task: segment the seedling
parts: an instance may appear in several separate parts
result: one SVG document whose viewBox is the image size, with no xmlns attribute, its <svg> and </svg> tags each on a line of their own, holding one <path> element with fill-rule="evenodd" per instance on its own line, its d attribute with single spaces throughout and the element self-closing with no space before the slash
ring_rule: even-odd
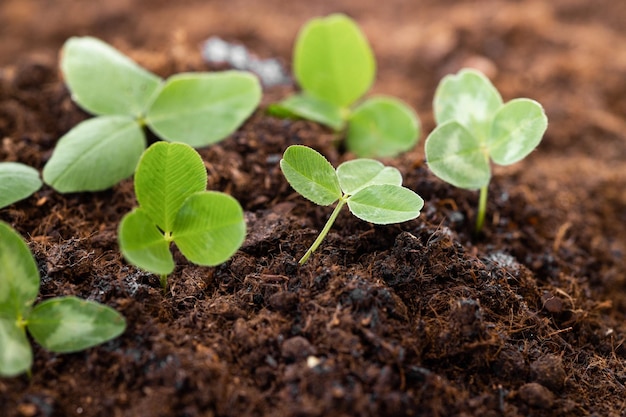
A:
<svg viewBox="0 0 626 417">
<path fill-rule="evenodd" d="M 488 187 L 491 177 L 490 159 L 499 165 L 508 165 L 519 161 L 528 155 L 539 144 L 547 127 L 547 118 L 541 105 L 536 101 L 525 98 L 514 99 L 504 104 L 498 91 L 482 73 L 471 69 L 463 69 L 458 74 L 445 76 L 437 88 L 434 100 L 434 110 L 437 127 L 428 137 L 425 144 L 425 152 L 429 167 L 436 176 L 457 187 L 473 190 L 480 189 L 480 193 L 476 227 L 477 234 L 482 230 L 485 217 Z"/>
<path fill-rule="evenodd" d="M 26 328 L 34 340 L 46 349 L 56 353 L 66 353 L 80 351 L 107 341 L 120 335 L 125 329 L 125 319 L 113 309 L 104 305 L 70 296 L 49 299 L 32 307 L 39 291 L 40 277 L 37 265 L 25 242 L 8 224 L 0 221 L 0 376 L 7 377 L 15 376 L 30 370 L 33 359 L 33 354 L 26 332 Z"/>
<path fill-rule="evenodd" d="M 213 266 L 224 262 L 230 258 L 242 244 L 245 237 L 246 228 L 241 205 L 232 197 L 221 192 L 206 191 L 207 181 L 206 169 L 199 154 L 190 146 L 180 143 L 157 142 L 148 148 L 140 159 L 134 179 L 135 191 L 139 206 L 123 218 L 119 227 L 119 245 L 124 256 L 131 264 L 160 276 L 163 289 L 167 287 L 167 276 L 175 267 L 169 245 L 173 242 L 187 259 L 198 265 Z"/>
<path fill-rule="evenodd" d="M 104 42 L 90 37 L 76 37 L 68 39 L 62 50 L 61 69 L 73 100 L 86 111 L 98 116 L 80 123 L 61 138 L 43 171 L 44 181 L 59 192 L 96 191 L 105 189 L 132 175 L 139 159 L 146 147 L 145 126 L 163 140 L 183 142 L 195 147 L 203 147 L 222 140 L 236 130 L 251 114 L 260 103 L 261 91 L 258 79 L 249 73 L 238 71 L 229 71 L 218 73 L 187 73 L 174 75 L 165 81 L 140 66 Z"/>
<path fill-rule="evenodd" d="M 0 209 L 28 197 L 37 191 L 41 187 L 42 183 L 40 179 L 38 171 L 31 167 L 20 163 L 10 162 L 2 162 L 0 165 Z"/>
<path fill-rule="evenodd" d="M 343 14 L 334 14 L 324 18 L 311 19 L 301 30 L 296 41 L 293 56 L 294 75 L 303 92 L 270 107 L 270 112 L 281 117 L 300 117 L 321 123 L 338 132 L 345 132 L 347 148 L 360 157 L 382 157 L 393 156 L 412 148 L 419 139 L 420 126 L 418 118 L 414 111 L 400 100 L 385 96 L 373 97 L 362 102 L 357 103 L 370 88 L 375 77 L 376 66 L 373 54 L 367 40 L 354 21 Z"/>
<path fill-rule="evenodd" d="M 304 146 L 294 145 L 287 148 L 280 162 L 280 166 L 285 177 L 292 187 L 303 196 L 316 204 L 326 206 L 338 202 L 329 219 L 317 238 L 300 260 L 300 265 L 304 264 L 321 243 L 332 226 L 343 206 L 347 204 L 350 211 L 358 218 L 376 224 L 388 224 L 404 222 L 418 217 L 424 204 L 422 198 L 411 190 L 402 186 L 402 175 L 396 168 L 386 167 L 378 161 L 370 159 L 358 159 L 342 163 L 335 170 L 327 159 L 316 151 Z"/>
</svg>

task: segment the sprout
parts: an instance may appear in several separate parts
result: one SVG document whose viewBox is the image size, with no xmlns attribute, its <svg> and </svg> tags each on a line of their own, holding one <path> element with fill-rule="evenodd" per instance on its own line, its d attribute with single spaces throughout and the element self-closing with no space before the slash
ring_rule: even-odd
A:
<svg viewBox="0 0 626 417">
<path fill-rule="evenodd" d="M 380 162 L 369 159 L 360 159 L 344 162 L 335 170 L 325 157 L 314 150 L 304 146 L 295 145 L 287 148 L 280 163 L 282 171 L 290 185 L 303 196 L 316 204 L 326 206 L 337 202 L 335 209 L 318 237 L 299 262 L 302 266 L 319 246 L 332 226 L 343 206 L 347 204 L 350 211 L 358 218 L 376 224 L 388 224 L 404 222 L 418 217 L 424 202 L 416 193 L 402 186 L 402 175 L 396 168 L 386 167 Z"/>
<path fill-rule="evenodd" d="M 499 93 L 487 78 L 479 72 L 471 69 L 463 69 L 456 75 L 448 75 L 439 83 L 434 100 L 434 109 L 437 126 L 427 139 L 425 145 L 425 152 L 429 167 L 436 176 L 457 187 L 473 190 L 480 189 L 480 194 L 476 228 L 477 233 L 481 231 L 485 217 L 488 187 L 491 177 L 490 160 L 499 165 L 508 165 L 519 161 L 528 155 L 539 144 L 547 127 L 547 118 L 541 105 L 536 101 L 525 98 L 514 99 L 504 104 Z"/>
</svg>

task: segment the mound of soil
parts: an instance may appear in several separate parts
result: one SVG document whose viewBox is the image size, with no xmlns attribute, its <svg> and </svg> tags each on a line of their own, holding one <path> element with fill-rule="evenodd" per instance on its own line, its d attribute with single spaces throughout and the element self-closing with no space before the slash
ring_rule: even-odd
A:
<svg viewBox="0 0 626 417">
<path fill-rule="evenodd" d="M 304 144 L 323 152 L 335 166 L 353 157 L 334 145 L 333 133 L 311 122 L 276 119 L 265 114 L 267 105 L 289 95 L 293 85 L 266 88 L 262 105 L 240 130 L 221 143 L 199 151 L 206 163 L 210 189 L 227 192 L 239 200 L 245 209 L 249 235 L 240 251 L 228 262 L 216 268 L 196 267 L 175 252 L 177 266 L 165 295 L 156 277 L 130 266 L 121 258 L 116 241 L 119 220 L 136 205 L 131 178 L 104 192 L 60 195 L 46 186 L 30 198 L 0 211 L 0 216 L 26 238 L 43 275 L 40 299 L 71 294 L 108 304 L 125 315 L 129 328 L 120 338 L 81 353 L 54 355 L 35 345 L 32 375 L 0 380 L 0 414 L 4 416 L 521 416 L 622 416 L 626 408 L 626 322 L 626 47 L 626 5 L 613 0 L 495 1 L 480 2 L 356 0 L 305 2 L 231 0 L 174 2 L 137 0 L 98 2 L 4 0 L 0 6 L 0 161 L 19 161 L 41 169 L 50 156 L 58 138 L 88 116 L 74 105 L 59 75 L 57 51 L 68 36 L 90 34 L 110 42 L 162 77 L 181 71 L 223 69 L 202 62 L 199 44 L 210 35 L 240 43 L 260 56 L 278 58 L 288 67 L 295 32 L 308 18 L 338 11 L 353 15 L 370 39 L 378 60 L 378 80 L 373 92 L 399 96 L 418 110 L 426 135 L 434 126 L 430 102 L 440 77 L 468 65 L 484 70 L 507 100 L 520 96 L 535 98 L 544 105 L 551 124 L 540 147 L 523 162 L 496 170 L 490 188 L 487 224 L 481 237 L 472 236 L 478 193 L 456 189 L 435 178 L 424 164 L 423 144 L 398 158 L 383 161 L 402 170 L 407 185 L 427 201 L 420 218 L 399 225 L 375 226 L 342 212 L 322 246 L 303 267 L 296 263 L 323 226 L 332 209 L 315 206 L 292 191 L 282 176 L 277 162 L 288 145 Z"/>
</svg>

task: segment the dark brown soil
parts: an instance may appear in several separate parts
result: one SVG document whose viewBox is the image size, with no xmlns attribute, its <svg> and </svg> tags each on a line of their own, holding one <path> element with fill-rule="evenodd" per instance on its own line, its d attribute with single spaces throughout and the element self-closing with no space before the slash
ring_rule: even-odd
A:
<svg viewBox="0 0 626 417">
<path fill-rule="evenodd" d="M 90 34 L 108 41 L 163 77 L 178 71 L 214 69 L 202 63 L 198 44 L 213 35 L 241 43 L 262 57 L 277 57 L 288 66 L 296 30 L 310 17 L 337 11 L 349 13 L 360 23 L 377 53 L 379 72 L 374 92 L 399 96 L 418 110 L 426 134 L 433 128 L 431 101 L 439 78 L 464 66 L 477 66 L 489 75 L 506 99 L 527 96 L 543 102 L 551 123 L 540 148 L 519 165 L 497 169 L 490 190 L 488 221 L 484 235 L 477 239 L 471 236 L 478 194 L 452 188 L 432 176 L 423 162 L 422 144 L 401 157 L 385 161 L 404 171 L 406 184 L 427 201 L 421 218 L 402 224 L 379 228 L 343 213 L 320 249 L 303 268 L 296 263 L 323 225 L 331 209 L 316 207 L 290 190 L 276 163 L 287 146 L 298 143 L 315 147 L 336 164 L 351 157 L 332 147 L 332 133 L 310 122 L 277 120 L 264 114 L 266 105 L 289 94 L 291 86 L 266 89 L 262 108 L 232 137 L 200 152 L 208 167 L 210 189 L 229 192 L 244 205 L 249 230 L 246 243 L 230 262 L 216 268 L 193 267 L 179 255 L 167 295 L 160 290 L 158 279 L 123 262 L 115 240 L 118 220 L 135 205 L 131 179 L 102 193 L 61 195 L 45 187 L 31 198 L 0 211 L 0 220 L 7 221 L 27 239 L 42 272 L 41 298 L 72 294 L 106 303 L 124 313 L 129 327 L 121 338 L 81 353 L 56 356 L 36 346 L 32 375 L 0 380 L 0 415 L 5 416 L 483 416 L 623 416 L 626 412 L 626 46 L 626 2 L 614 0 L 443 1 L 357 0 L 303 2 L 274 0 L 182 1 L 110 0 L 105 2 L 24 0 L 2 0 L 0 12 L 0 160 L 20 161 L 42 169 L 59 137 L 87 116 L 75 107 L 57 73 L 57 51 L 68 36 Z"/>
</svg>

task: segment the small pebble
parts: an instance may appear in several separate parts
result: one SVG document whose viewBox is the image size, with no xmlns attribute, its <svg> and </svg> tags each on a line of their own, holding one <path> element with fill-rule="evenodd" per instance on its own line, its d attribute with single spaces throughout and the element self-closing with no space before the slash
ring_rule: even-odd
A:
<svg viewBox="0 0 626 417">
<path fill-rule="evenodd" d="M 545 355 L 532 362 L 530 366 L 531 370 L 531 375 L 535 381 L 554 391 L 560 391 L 564 385 L 566 376 L 561 357 L 556 355 Z"/>
<path fill-rule="evenodd" d="M 542 385 L 534 382 L 525 384 L 519 388 L 518 393 L 520 399 L 530 406 L 535 408 L 548 409 L 553 406 L 555 398 L 553 393 Z"/>
<path fill-rule="evenodd" d="M 314 346 L 305 338 L 301 336 L 296 336 L 291 338 L 284 341 L 281 347 L 281 353 L 284 358 L 291 360 L 302 360 L 307 358 L 308 356 L 315 355 L 316 351 Z"/>
</svg>

